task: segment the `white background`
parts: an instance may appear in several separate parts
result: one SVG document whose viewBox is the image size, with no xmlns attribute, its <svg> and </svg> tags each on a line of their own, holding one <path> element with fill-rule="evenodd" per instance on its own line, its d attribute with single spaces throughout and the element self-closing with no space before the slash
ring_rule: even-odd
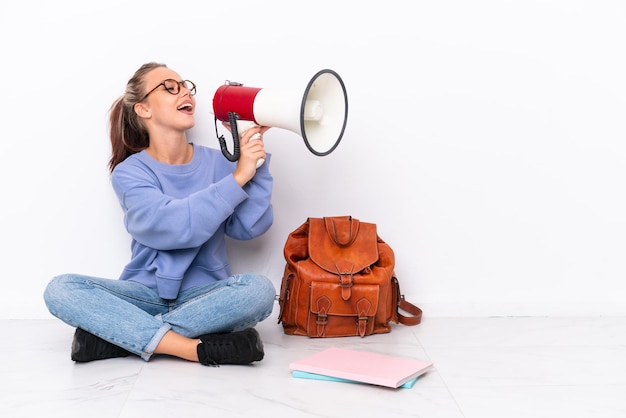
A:
<svg viewBox="0 0 626 418">
<path fill-rule="evenodd" d="M 349 96 L 348 129 L 336 151 L 325 157 L 313 156 L 294 132 L 276 128 L 266 134 L 266 147 L 273 155 L 275 225 L 267 234 L 251 242 L 229 243 L 234 271 L 264 272 L 279 286 L 284 264 L 283 247 L 287 234 L 311 216 L 349 215 L 378 225 L 378 233 L 396 252 L 396 271 L 406 298 L 422 307 L 426 316 L 539 315 L 626 315 L 625 293 L 626 209 L 626 7 L 624 2 L 603 0 L 487 1 L 325 1 L 305 2 L 282 0 L 205 2 L 137 1 L 0 1 L 0 109 L 2 162 L 0 169 L 2 256 L 0 267 L 0 318 L 49 318 L 41 296 L 48 279 L 57 274 L 71 272 L 117 278 L 129 256 L 129 238 L 122 224 L 122 212 L 109 184 L 107 111 L 138 66 L 149 61 L 162 62 L 198 85 L 196 126 L 189 136 L 194 142 L 218 148 L 210 113 L 213 93 L 227 78 L 254 87 L 301 90 L 319 69 L 332 68 L 343 78 Z"/>
</svg>

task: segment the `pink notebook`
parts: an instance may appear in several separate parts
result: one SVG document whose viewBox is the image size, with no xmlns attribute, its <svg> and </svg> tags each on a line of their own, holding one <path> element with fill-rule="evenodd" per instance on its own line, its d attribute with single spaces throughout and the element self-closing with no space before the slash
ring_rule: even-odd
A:
<svg viewBox="0 0 626 418">
<path fill-rule="evenodd" d="M 333 347 L 293 362 L 289 366 L 290 370 L 296 370 L 377 385 L 396 388 L 428 371 L 433 366 L 432 362 L 369 352 Z"/>
</svg>

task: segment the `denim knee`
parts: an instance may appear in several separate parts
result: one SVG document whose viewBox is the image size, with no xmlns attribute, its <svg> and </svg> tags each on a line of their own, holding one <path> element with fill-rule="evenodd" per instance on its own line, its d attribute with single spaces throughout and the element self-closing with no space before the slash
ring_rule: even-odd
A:
<svg viewBox="0 0 626 418">
<path fill-rule="evenodd" d="M 273 308 L 274 302 L 276 299 L 277 292 L 272 281 L 268 278 L 264 276 L 260 276 L 264 280 L 258 280 L 258 294 L 260 299 L 266 302 L 266 307 L 270 312 Z"/>
<path fill-rule="evenodd" d="M 66 297 L 67 299 L 67 284 L 70 279 L 74 275 L 67 274 L 55 276 L 49 282 L 44 290 L 43 296 L 45 304 L 50 312 L 54 314 L 56 310 L 55 308 L 59 306 Z"/>
<path fill-rule="evenodd" d="M 254 274 L 243 274 L 234 277 L 239 283 L 244 285 L 248 288 L 247 292 L 254 296 L 254 300 L 258 302 L 259 304 L 266 303 L 273 305 L 276 294 L 276 290 L 271 280 L 265 276 Z"/>
<path fill-rule="evenodd" d="M 276 290 L 271 280 L 263 275 L 249 275 L 247 278 L 249 279 L 248 286 L 252 288 L 250 293 L 254 295 L 253 299 L 248 299 L 251 306 L 254 305 L 256 314 L 260 316 L 256 320 L 261 320 L 267 318 L 273 310 L 276 297 Z"/>
</svg>

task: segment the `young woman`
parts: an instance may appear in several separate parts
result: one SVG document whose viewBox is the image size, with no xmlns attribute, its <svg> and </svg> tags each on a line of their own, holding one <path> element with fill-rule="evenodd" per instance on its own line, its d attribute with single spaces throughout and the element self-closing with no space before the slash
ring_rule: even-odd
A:
<svg viewBox="0 0 626 418">
<path fill-rule="evenodd" d="M 110 131 L 112 154 L 109 165 L 113 187 L 123 210 L 125 226 L 132 238 L 131 258 L 118 280 L 68 274 L 53 278 L 44 292 L 45 303 L 51 313 L 76 329 L 72 346 L 72 360 L 82 362 L 135 354 L 148 361 L 156 354 L 166 354 L 206 365 L 245 364 L 261 360 L 264 355 L 262 341 L 254 326 L 271 314 L 276 292 L 271 280 L 259 274 L 232 274 L 227 258 L 225 236 L 243 240 L 255 238 L 267 231 L 273 222 L 271 199 L 273 179 L 268 169 L 270 156 L 265 154 L 263 140 L 249 140 L 254 134 L 264 134 L 268 127 L 252 128 L 245 132 L 240 141 L 240 159 L 232 164 L 217 150 L 190 143 L 185 133 L 194 126 L 195 97 L 196 86 L 163 64 L 147 62 L 128 81 L 124 95 L 115 101 L 110 110 Z M 256 161 L 263 157 L 267 162 L 257 169 Z"/>
</svg>

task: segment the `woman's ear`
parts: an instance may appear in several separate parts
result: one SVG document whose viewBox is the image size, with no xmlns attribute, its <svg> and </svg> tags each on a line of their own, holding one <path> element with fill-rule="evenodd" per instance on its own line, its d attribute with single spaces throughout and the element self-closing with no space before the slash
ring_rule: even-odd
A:
<svg viewBox="0 0 626 418">
<path fill-rule="evenodd" d="M 136 103 L 134 106 L 134 110 L 137 115 L 142 118 L 149 118 L 151 114 L 150 108 L 144 103 Z"/>
</svg>

